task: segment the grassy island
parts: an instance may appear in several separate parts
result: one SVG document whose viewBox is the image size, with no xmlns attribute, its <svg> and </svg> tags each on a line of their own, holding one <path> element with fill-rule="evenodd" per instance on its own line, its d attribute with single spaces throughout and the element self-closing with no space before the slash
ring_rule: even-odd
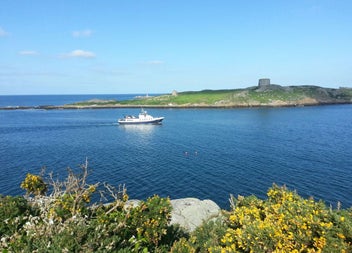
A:
<svg viewBox="0 0 352 253">
<path fill-rule="evenodd" d="M 316 86 L 283 86 L 271 84 L 264 86 L 257 86 L 240 89 L 214 90 L 191 91 L 179 92 L 174 91 L 171 93 L 158 96 L 138 96 L 133 99 L 120 101 L 95 99 L 57 106 L 46 105 L 33 107 L 29 106 L 1 107 L 2 110 L 31 109 L 93 109 L 116 108 L 138 108 L 142 107 L 167 108 L 225 108 L 248 107 L 274 107 L 299 106 L 337 104 L 352 104 L 352 88 L 341 88 L 335 89 Z"/>
<path fill-rule="evenodd" d="M 66 108 L 73 108 L 77 107 L 81 108 L 116 107 L 181 107 L 207 107 L 211 108 L 224 107 L 264 107 L 296 106 L 331 104 L 341 104 L 352 103 L 352 89 L 348 88 L 342 88 L 336 89 L 328 88 L 324 88 L 316 86 L 291 86 L 270 85 L 262 87 L 257 86 L 243 89 L 221 90 L 207 90 L 197 91 L 175 92 L 168 94 L 157 96 L 150 96 L 140 97 L 130 100 L 123 101 L 103 100 L 99 101 L 95 100 L 80 102 L 63 106 Z"/>
<path fill-rule="evenodd" d="M 87 162 L 79 173 L 70 170 L 66 180 L 60 181 L 50 176 L 27 174 L 21 186 L 27 193 L 25 197 L 0 196 L 0 248 L 2 252 L 158 252 L 276 252 L 352 252 L 352 209 L 330 208 L 321 201 L 302 198 L 294 191 L 274 185 L 268 190 L 266 199 L 260 199 L 254 196 L 231 198 L 231 209 L 222 211 L 222 217 L 217 220 L 206 221 L 193 232 L 188 232 L 175 225 L 170 225 L 170 217 L 171 207 L 169 198 L 151 197 L 136 206 L 128 205 L 128 196 L 125 187 L 115 187 L 99 183 L 87 184 Z M 92 203 L 93 196 L 97 194 L 110 200 L 107 204 L 99 201 Z"/>
</svg>

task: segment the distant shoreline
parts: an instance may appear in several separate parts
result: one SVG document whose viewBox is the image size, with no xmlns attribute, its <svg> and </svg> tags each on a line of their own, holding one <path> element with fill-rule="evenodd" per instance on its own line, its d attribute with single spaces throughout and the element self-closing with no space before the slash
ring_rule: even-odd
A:
<svg viewBox="0 0 352 253">
<path fill-rule="evenodd" d="M 180 92 L 174 91 L 170 94 L 166 94 L 157 96 L 140 96 L 125 100 L 105 99 L 98 99 L 98 98 L 66 104 L 58 105 L 50 105 L 48 100 L 46 104 L 31 106 L 12 106 L 0 107 L 0 110 L 52 110 L 75 109 L 107 109 L 130 108 L 158 108 L 162 109 L 179 108 L 241 108 L 250 108 L 254 107 L 259 108 L 295 107 L 310 106 L 352 104 L 352 88 L 343 88 L 335 89 L 316 86 L 282 86 L 274 84 L 258 85 L 260 86 L 249 87 L 244 89 L 222 90 L 209 90 Z"/>
<path fill-rule="evenodd" d="M 14 106 L 0 107 L 0 110 L 74 110 L 103 109 L 112 109 L 135 108 L 144 108 L 167 109 L 217 109 L 221 109 L 250 108 L 270 108 L 293 107 L 320 106 L 331 105 L 337 105 L 352 104 L 352 102 L 328 102 L 324 103 L 320 102 L 318 103 L 296 104 L 277 104 L 279 105 L 264 104 L 242 105 L 244 104 L 233 105 L 235 104 L 227 105 L 103 105 L 75 106 L 70 105 L 52 106 Z"/>
</svg>

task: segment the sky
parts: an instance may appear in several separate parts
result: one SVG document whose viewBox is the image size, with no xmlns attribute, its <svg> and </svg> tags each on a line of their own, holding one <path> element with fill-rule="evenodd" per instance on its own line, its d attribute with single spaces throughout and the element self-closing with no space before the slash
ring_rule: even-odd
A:
<svg viewBox="0 0 352 253">
<path fill-rule="evenodd" d="M 21 0 L 0 0 L 0 95 L 53 94 L 89 94 L 170 93 L 174 90 L 179 91 L 195 91 L 207 89 L 236 89 L 257 85 L 259 78 L 270 78 L 272 83 L 283 85 L 315 85 L 334 88 L 342 87 L 352 87 L 352 0 L 271 0 L 201 0 L 62 0 L 58 1 L 42 0 L 25 1 Z"/>
</svg>

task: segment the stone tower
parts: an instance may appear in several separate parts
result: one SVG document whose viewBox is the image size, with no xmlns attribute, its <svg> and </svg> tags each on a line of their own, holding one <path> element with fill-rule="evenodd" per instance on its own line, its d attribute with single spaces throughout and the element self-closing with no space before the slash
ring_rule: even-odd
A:
<svg viewBox="0 0 352 253">
<path fill-rule="evenodd" d="M 261 78 L 263 79 L 259 79 L 258 84 L 259 87 L 263 87 L 270 86 L 270 79 L 268 78 Z"/>
</svg>

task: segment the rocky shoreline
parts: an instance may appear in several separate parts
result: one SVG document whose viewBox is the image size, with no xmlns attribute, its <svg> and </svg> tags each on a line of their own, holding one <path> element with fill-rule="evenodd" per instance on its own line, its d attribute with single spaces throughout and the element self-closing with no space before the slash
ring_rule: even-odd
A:
<svg viewBox="0 0 352 253">
<path fill-rule="evenodd" d="M 274 101 L 270 103 L 250 103 L 232 104 L 210 105 L 201 104 L 181 105 L 124 105 L 94 105 L 82 106 L 64 105 L 54 106 L 50 105 L 38 106 L 14 106 L 0 107 L 0 110 L 70 110 L 93 109 L 108 109 L 131 108 L 147 108 L 170 109 L 178 109 L 176 108 L 185 109 L 189 108 L 191 109 L 202 108 L 207 109 L 207 108 L 211 109 L 234 108 L 241 108 L 262 107 L 266 108 L 281 107 L 297 107 L 312 106 L 333 105 L 352 104 L 352 100 L 351 102 L 341 101 L 343 102 L 322 102 L 316 101 L 294 102 L 290 102 Z"/>
</svg>

